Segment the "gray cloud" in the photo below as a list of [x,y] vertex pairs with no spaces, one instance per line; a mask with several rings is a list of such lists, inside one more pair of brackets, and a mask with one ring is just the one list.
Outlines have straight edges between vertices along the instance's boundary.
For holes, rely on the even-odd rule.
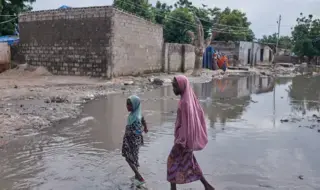
[[[277,20],[280,13],[282,16],[282,25],[280,33],[283,35],[287,35],[291,33],[291,27],[296,23],[296,19],[302,11],[305,15],[312,14],[320,18],[320,16],[317,10],[320,10],[320,0],[271,0],[267,1],[257,0],[223,0],[219,1],[207,0],[191,0],[196,5],[207,4],[210,8],[215,6],[221,8],[229,7],[233,9],[239,9],[247,13],[248,18],[252,25],[251,27],[256,35],[256,37],[260,37],[265,34],[271,34],[277,32]],[[56,0],[52,1],[44,0],[38,0],[33,4],[34,10],[38,10],[55,9],[62,5],[66,5],[74,7],[99,6],[104,5],[111,5],[113,0]],[[168,0],[161,1],[170,4],[176,1]],[[157,0],[152,0],[151,3],[155,3]]]

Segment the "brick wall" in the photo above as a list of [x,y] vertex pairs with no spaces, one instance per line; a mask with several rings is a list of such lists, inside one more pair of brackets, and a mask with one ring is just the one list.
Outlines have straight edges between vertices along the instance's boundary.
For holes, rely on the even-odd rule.
[[161,69],[165,72],[183,72],[189,69],[192,69],[194,66],[195,59],[194,46],[187,44],[167,43],[165,43],[163,53],[164,53],[163,58],[164,56],[163,69]]
[[32,65],[41,66],[46,66],[53,74],[66,75],[106,76],[108,67],[111,61],[111,19],[113,12],[112,7],[92,7],[90,8],[80,8],[60,10],[43,11],[31,12],[25,13],[19,16],[20,37],[20,46],[26,62]]
[[113,18],[114,22],[113,31],[114,29],[113,48],[113,76],[126,75],[136,75],[142,73],[157,72],[161,71],[162,57],[163,35],[163,29],[161,25],[154,24],[151,22],[138,17],[134,15],[123,12],[117,9]]

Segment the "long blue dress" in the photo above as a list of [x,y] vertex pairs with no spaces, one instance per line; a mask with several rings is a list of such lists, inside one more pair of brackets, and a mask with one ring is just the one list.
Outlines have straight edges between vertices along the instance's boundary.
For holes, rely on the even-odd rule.
[[214,69],[213,64],[212,56],[214,52],[214,48],[212,46],[208,46],[206,49],[206,50],[203,55],[203,62],[202,67],[208,69],[212,69],[210,70]]

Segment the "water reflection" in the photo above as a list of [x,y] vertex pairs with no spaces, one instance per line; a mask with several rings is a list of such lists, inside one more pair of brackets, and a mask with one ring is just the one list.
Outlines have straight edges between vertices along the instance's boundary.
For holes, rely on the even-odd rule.
[[231,78],[217,79],[212,81],[211,83],[201,84],[201,93],[195,89],[200,98],[203,99],[210,97],[212,101],[204,101],[203,106],[205,111],[208,115],[210,122],[210,126],[214,128],[216,123],[222,124],[222,128],[228,120],[239,119],[251,101],[250,94],[258,94],[263,93],[272,92],[276,81],[272,78],[255,76],[247,76],[249,77],[235,78],[237,77]]
[[292,83],[289,87],[289,96],[291,99],[292,108],[296,111],[302,112],[304,115],[308,110],[311,111],[319,111],[320,105],[320,77],[314,77],[298,76],[292,79]]
[[[295,131],[292,127],[286,128],[276,119],[277,113],[279,118],[291,108],[288,104],[287,100],[289,80],[275,80],[266,77],[251,76],[238,78],[226,78],[203,84],[193,84],[194,89],[202,104],[208,121],[210,141],[206,150],[196,154],[202,164],[205,174],[209,175],[208,179],[218,185],[219,189],[257,189],[261,183],[275,187],[287,185],[289,190],[298,183],[286,176],[302,171],[305,176],[311,176],[304,181],[307,185],[299,184],[300,189],[308,189],[310,183],[320,184],[320,175],[317,171],[320,167],[317,163],[320,155],[313,155],[318,139],[318,134],[311,135],[305,132]],[[121,145],[127,113],[125,106],[126,94],[115,94],[89,103],[84,108],[81,118],[66,121],[35,136],[20,139],[9,144],[6,150],[0,152],[0,184],[3,189],[128,189],[128,178],[132,173],[119,153]],[[139,95],[143,102],[143,112],[150,126],[150,134],[145,136],[146,146],[142,147],[141,154],[142,172],[146,177],[153,189],[167,189],[167,183],[165,178],[166,168],[166,159],[172,145],[174,124],[178,97],[174,96],[170,86],[147,92]],[[315,99],[315,96],[302,93],[300,100]],[[302,85],[295,85],[292,81],[292,92],[296,93]],[[200,185],[196,183],[187,185],[195,189],[199,189]],[[272,122],[281,129],[270,127]],[[310,140],[311,145],[303,141],[301,139]],[[298,100],[291,97],[293,104]],[[309,91],[315,93],[319,96],[319,91]],[[310,168],[316,168],[313,174]],[[306,169],[297,167],[301,165]]]

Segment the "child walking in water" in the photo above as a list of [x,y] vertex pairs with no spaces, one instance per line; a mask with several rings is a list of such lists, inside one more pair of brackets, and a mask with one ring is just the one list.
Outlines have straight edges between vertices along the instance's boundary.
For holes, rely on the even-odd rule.
[[145,119],[142,115],[140,99],[138,96],[132,95],[127,100],[126,105],[127,109],[130,113],[128,117],[124,137],[123,136],[122,156],[124,157],[135,174],[135,175],[132,179],[137,187],[145,184],[145,180],[141,175],[138,170],[139,164],[138,159],[139,153],[139,149],[143,144],[143,138],[142,134],[143,130],[147,134],[148,130]]
[[203,109],[200,104],[189,83],[188,79],[184,76],[178,76],[174,78],[172,85],[175,95],[180,96],[179,106],[178,107],[174,135],[174,144],[167,161],[167,179],[171,184],[171,190],[177,190],[176,184],[185,184],[200,180],[204,186],[205,190],[214,190],[215,188],[210,185],[205,178],[197,161],[192,151],[198,151],[203,149],[206,145],[208,141],[207,136],[207,132]]

